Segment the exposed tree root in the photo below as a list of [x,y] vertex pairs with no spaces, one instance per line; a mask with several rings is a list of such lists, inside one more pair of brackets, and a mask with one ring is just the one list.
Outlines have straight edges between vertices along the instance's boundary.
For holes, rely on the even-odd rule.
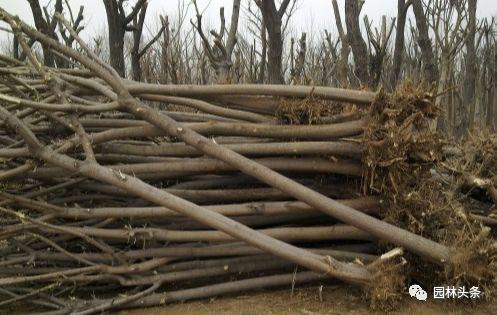
[[488,153],[484,159],[476,160],[477,152],[467,164],[456,163],[451,173],[447,175],[447,167],[443,159],[442,148],[444,142],[439,134],[430,128],[430,121],[436,118],[439,111],[434,105],[432,96],[421,87],[408,83],[401,86],[391,97],[381,92],[371,109],[371,121],[364,135],[365,152],[363,156],[364,166],[364,192],[382,195],[384,201],[382,205],[381,216],[388,222],[452,248],[450,258],[441,266],[436,266],[420,257],[409,254],[405,255],[410,263],[408,275],[414,281],[427,287],[444,285],[472,287],[478,285],[488,298],[495,288],[497,253],[495,243],[487,227],[483,226],[469,214],[471,209],[466,207],[454,192],[456,187],[453,175],[457,178],[468,178],[462,175],[470,173],[488,178],[488,171],[475,172],[494,165],[485,161],[493,160]]

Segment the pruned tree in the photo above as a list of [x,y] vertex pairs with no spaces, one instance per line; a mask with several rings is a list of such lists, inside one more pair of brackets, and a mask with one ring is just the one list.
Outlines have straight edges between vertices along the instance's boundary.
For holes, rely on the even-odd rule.
[[233,0],[233,4],[230,28],[225,42],[224,39],[226,33],[226,29],[224,11],[224,7],[220,7],[220,16],[221,24],[219,32],[213,30],[209,31],[214,38],[212,47],[202,28],[202,16],[199,11],[195,0],[193,2],[196,13],[196,23],[190,21],[200,36],[206,54],[212,67],[215,71],[218,84],[230,82],[229,74],[233,63],[231,59],[234,48],[237,41],[237,31],[240,7],[240,0]]
[[291,0],[283,0],[278,8],[276,8],[275,0],[256,0],[256,3],[263,17],[268,37],[268,63],[267,63],[269,83],[278,84],[284,83],[284,77],[282,65],[283,51],[282,20]]
[[360,28],[359,19],[360,13],[365,0],[345,0],[345,13],[346,17],[345,21],[347,29],[347,39],[352,51],[354,59],[354,72],[357,77],[363,86],[367,86],[370,83],[368,67],[369,62],[367,46],[362,36]]
[[[332,85],[344,87],[344,86],[348,86],[348,66],[346,63],[344,68],[345,72],[339,74],[336,78],[331,75],[336,72],[335,69],[340,68],[342,64],[342,56],[338,52],[338,46],[341,42],[340,37],[333,41],[331,35],[329,31],[325,30],[324,42],[321,46],[321,50],[325,52],[322,61],[321,72],[321,85]],[[344,70],[340,69],[339,72]],[[342,74],[344,75],[342,78]]]
[[306,34],[307,33],[303,32],[300,39],[298,43],[298,49],[296,58],[294,52],[295,39],[291,37],[291,59],[290,57],[291,65],[290,74],[292,83],[301,84],[303,83],[304,68],[306,59],[307,46],[306,39]]
[[[62,13],[64,9],[64,3],[69,14],[71,29],[78,35],[85,27],[82,25],[83,17],[84,6],[80,6],[78,14],[75,18],[68,0],[57,0],[54,5],[54,9],[53,14],[49,12],[48,5],[42,8],[40,5],[39,0],[28,0],[32,13],[36,28],[41,32],[58,42],[60,37],[64,44],[71,47],[75,39],[75,38],[66,31],[55,16]],[[51,67],[55,66],[62,67],[68,67],[68,61],[53,53],[50,47],[43,45],[42,44],[44,64]],[[14,36],[14,57],[24,60],[26,56],[24,50],[19,56],[19,47],[17,38]],[[30,47],[35,43],[35,40],[29,39],[26,44]]]
[[[453,61],[466,39],[467,35],[467,29],[463,24],[467,15],[467,0],[454,1],[448,0],[429,0],[426,5],[429,25],[433,31],[436,43],[440,51],[440,57],[439,61],[440,67],[440,74],[437,87],[437,98],[435,102],[437,106],[444,109],[446,114],[439,116],[437,128],[443,132],[447,132],[451,128],[450,124],[460,125],[459,130],[463,129],[462,123],[464,120],[465,110],[461,108],[453,108],[452,104],[442,102],[444,93],[448,86],[448,82],[452,73]],[[458,122],[447,120],[447,116],[460,117]],[[455,110],[459,111],[459,115],[452,114]]]
[[462,127],[464,131],[473,126],[476,105],[475,102],[476,74],[476,54],[475,39],[477,30],[476,27],[476,16],[477,0],[468,0],[468,10],[467,33],[465,44],[466,49],[465,72],[463,91],[463,101],[467,108],[465,111],[463,108]]
[[[259,61],[255,65],[257,58],[253,58],[254,64],[251,70],[253,73],[252,77],[256,78],[256,83],[264,83],[266,75],[267,53],[267,37],[266,24],[263,16],[260,10],[254,10],[251,5],[251,2],[248,2],[248,5],[245,9],[245,14],[248,21],[248,30],[254,38],[253,48],[254,52],[254,57],[259,56]],[[257,43],[260,43],[260,51],[256,48],[258,47]]]
[[164,84],[169,82],[168,77],[171,77],[171,65],[172,61],[171,52],[171,33],[170,26],[169,17],[160,15],[161,26],[164,28],[163,37],[161,45],[161,54],[160,65],[161,69],[159,77],[159,82]]
[[382,15],[381,29],[379,32],[377,28],[375,28],[374,34],[371,28],[371,22],[369,21],[367,16],[364,17],[364,21],[366,28],[368,38],[369,48],[369,67],[370,79],[369,86],[374,89],[376,89],[380,81],[383,69],[383,63],[385,58],[387,54],[387,45],[392,33],[395,22],[395,18],[392,18],[389,26],[387,28],[386,16]]
[[115,70],[122,76],[124,77],[126,72],[125,68],[124,51],[124,38],[127,31],[132,31],[133,29],[131,23],[140,12],[147,2],[147,0],[137,0],[133,8],[129,14],[127,14],[124,5],[127,1],[123,0],[103,0],[106,12],[107,18],[109,41],[110,63]]
[[497,103],[496,99],[497,83],[497,40],[494,36],[493,53],[493,64],[492,84],[490,97],[490,101],[491,101],[489,105],[492,109],[491,115],[487,118],[488,120],[488,125],[491,126],[493,122],[493,126],[492,130],[496,131],[497,127]]
[[336,0],[332,0],[333,12],[334,12],[335,20],[340,40],[341,44],[340,59],[338,69],[338,75],[340,83],[342,87],[346,87],[349,85],[348,74],[349,67],[348,65],[348,61],[350,53],[350,46],[348,41],[348,37],[343,28],[340,14],[337,2]]
[[419,45],[419,29],[417,28],[415,19],[408,19],[409,25],[407,34],[408,38],[406,42],[405,52],[403,64],[404,70],[404,76],[416,82],[429,82],[426,78],[426,73],[424,65],[425,62],[423,58],[421,49]]
[[162,35],[166,27],[163,23],[155,36],[142,48],[141,47],[143,30],[148,4],[146,1],[141,8],[138,15],[134,17],[133,22],[132,32],[133,36],[133,45],[131,51],[131,58],[132,74],[133,80],[138,81],[142,81],[142,74],[141,59],[143,56],[150,48]]
[[[84,17],[83,13],[84,9],[84,6],[80,6],[78,13],[75,19],[72,10],[69,4],[68,0],[64,0],[69,13],[69,16],[72,29],[77,35],[84,29],[84,25],[82,23]],[[58,29],[61,36],[67,46],[71,47],[75,40],[75,37],[66,31],[61,22],[59,21],[58,25],[60,25]]]
[[428,19],[424,12],[422,0],[413,0],[413,10],[415,17],[417,29],[417,34],[418,44],[420,48],[421,52],[421,56],[424,66],[424,76],[427,81],[431,83],[437,82],[439,76],[438,72],[438,68],[436,63],[436,59],[433,50],[432,43],[429,36],[428,29]]
[[497,130],[497,84],[497,39],[495,31],[496,23],[495,19],[493,17],[490,23],[487,22],[484,28],[485,43],[487,47],[488,55],[488,63],[486,63],[488,70],[489,81],[488,86],[488,100],[486,114],[486,125],[490,130],[495,131]]
[[398,0],[397,11],[396,34],[394,48],[393,58],[392,63],[393,63],[390,81],[391,81],[392,87],[395,87],[397,84],[401,70],[402,65],[405,42],[405,30],[406,18],[409,7],[412,5],[412,0],[404,1],[406,0]]
[[[197,73],[201,73],[204,68],[204,54],[202,49],[200,49],[201,53],[197,51],[196,38],[197,33],[192,30],[183,33],[183,26],[187,21],[188,10],[186,4],[178,1],[177,14],[176,18],[171,18],[168,16],[160,16],[161,25],[164,29],[163,35],[160,44],[160,58],[159,62],[160,68],[158,81],[162,83],[170,83],[174,84],[187,83],[191,83],[187,78],[192,74],[188,68],[193,62],[187,62],[193,59],[187,55],[196,56],[193,66]],[[199,82],[203,82],[208,76],[203,77]],[[184,47],[190,47],[193,49],[184,49]]]
[[[42,9],[40,5],[39,0],[28,0],[32,13],[35,24],[37,30],[55,40],[58,40],[58,37],[56,33],[57,24],[57,20],[49,15],[47,8]],[[62,59],[55,56],[48,46],[42,44],[44,63],[45,65],[51,67],[55,66],[56,60],[57,58],[57,65],[62,66],[66,64],[65,60]],[[56,0],[54,7],[55,12],[61,13],[63,9],[63,5],[62,0]]]

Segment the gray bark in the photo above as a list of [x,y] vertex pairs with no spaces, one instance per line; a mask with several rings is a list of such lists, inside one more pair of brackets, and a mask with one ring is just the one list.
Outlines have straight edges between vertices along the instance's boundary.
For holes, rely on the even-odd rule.
[[475,99],[476,77],[476,72],[477,68],[476,63],[475,38],[476,30],[476,14],[477,0],[468,0],[468,6],[469,16],[466,43],[466,58],[465,77],[463,89],[463,104],[468,108],[464,108],[462,112],[464,113],[463,120],[463,131],[473,126],[475,111]]
[[424,65],[424,75],[426,80],[431,83],[437,82],[439,75],[435,57],[433,52],[432,45],[431,41],[429,37],[428,30],[427,18],[425,14],[423,9],[423,5],[421,0],[413,0],[413,9],[418,30],[418,44],[421,50],[421,55],[422,61]]
[[406,17],[408,9],[412,2],[409,0],[407,4],[405,0],[398,0],[397,25],[394,51],[393,60],[393,64],[391,80],[392,87],[396,87],[401,70],[403,58],[405,38],[405,29]]
[[288,0],[284,0],[277,10],[274,0],[266,0],[264,1],[258,1],[257,4],[262,14],[265,24],[268,36],[268,62],[267,66],[269,83],[276,84],[284,83],[282,63],[283,46],[282,25],[282,17],[290,1]]
[[367,46],[361,34],[359,23],[359,17],[364,1],[362,0],[345,0],[345,9],[347,33],[347,38],[353,54],[355,66],[354,71],[355,74],[363,86],[367,86],[369,83],[369,70],[368,66],[369,62],[368,57],[368,51]]

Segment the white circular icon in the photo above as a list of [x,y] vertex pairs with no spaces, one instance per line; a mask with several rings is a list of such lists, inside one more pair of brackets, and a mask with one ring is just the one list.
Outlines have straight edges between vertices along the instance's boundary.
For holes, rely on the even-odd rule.
[[421,290],[416,293],[416,298],[421,301],[426,301],[427,299],[427,292],[423,290]]
[[417,299],[421,301],[426,301],[427,297],[427,292],[421,288],[422,287],[416,284],[414,284],[409,287],[409,293],[411,297],[415,297]]
[[422,290],[424,289],[420,288],[422,287],[416,284],[414,284],[409,287],[409,293],[411,297],[414,297],[418,291]]

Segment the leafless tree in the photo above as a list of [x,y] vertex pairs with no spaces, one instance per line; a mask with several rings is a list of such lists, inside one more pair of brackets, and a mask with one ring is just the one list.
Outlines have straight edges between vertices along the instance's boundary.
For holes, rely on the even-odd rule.
[[367,86],[370,83],[368,67],[369,62],[368,57],[368,51],[367,46],[362,36],[359,23],[359,17],[365,0],[345,0],[345,11],[346,19],[345,19],[347,30],[347,40],[351,48],[353,54],[355,67],[354,73],[360,81],[363,86]]
[[[267,37],[266,24],[264,18],[260,10],[254,10],[251,5],[250,1],[245,9],[245,14],[248,20],[248,28],[250,35],[254,37],[253,49],[254,55],[252,59],[254,63],[251,68],[252,74],[256,79],[256,83],[264,83],[266,75],[267,53]],[[261,44],[260,45],[260,51],[256,48],[258,47],[257,43]],[[259,61],[256,66],[257,55],[259,57]]]
[[290,59],[291,63],[291,67],[290,74],[292,83],[297,83],[302,84],[303,80],[302,75],[303,75],[306,58],[307,47],[306,38],[306,33],[304,32],[301,37],[298,43],[298,49],[296,58],[294,55],[294,45],[295,41],[293,37],[291,40],[291,57]]
[[463,101],[468,108],[463,112],[462,125],[463,130],[473,126],[475,111],[476,67],[476,49],[475,45],[476,29],[476,14],[477,0],[468,0],[468,16],[467,35],[465,45],[466,49],[465,76],[463,91]]
[[409,7],[412,5],[412,0],[407,1],[403,0],[398,0],[397,12],[396,35],[395,40],[395,44],[393,56],[393,62],[391,78],[391,82],[392,86],[396,86],[401,70],[403,58],[405,38],[405,30],[406,18]]
[[[496,99],[497,87],[497,39],[494,31],[493,42],[493,49],[489,47],[490,54],[489,70],[490,74],[489,95],[489,102],[487,112],[487,126],[492,130],[497,130],[497,103]],[[492,47],[490,32],[487,32],[487,39],[486,41],[488,46]],[[495,21],[493,18],[489,28],[489,29],[493,30],[495,27]]]
[[439,76],[438,72],[438,68],[436,64],[436,60],[433,52],[432,43],[429,36],[428,29],[428,24],[427,17],[424,12],[422,0],[413,0],[413,10],[415,17],[417,29],[417,34],[418,44],[422,53],[421,57],[424,64],[425,79],[429,82],[436,82]]
[[382,16],[381,32],[376,27],[374,34],[371,28],[371,23],[365,15],[364,20],[365,23],[368,39],[369,46],[373,46],[369,48],[370,53],[369,59],[370,79],[369,86],[375,90],[380,81],[383,69],[383,63],[387,53],[387,47],[389,39],[391,36],[395,23],[395,19],[393,18],[389,26],[387,28],[386,16]]
[[133,39],[133,45],[131,51],[131,56],[132,76],[135,81],[140,81],[142,78],[142,69],[140,61],[143,56],[151,47],[161,36],[165,29],[165,25],[163,24],[155,36],[142,48],[139,46],[141,46],[143,30],[148,4],[146,1],[141,8],[138,15],[133,18],[133,25],[132,29]]
[[124,38],[127,31],[132,31],[132,22],[146,4],[147,0],[137,0],[131,12],[127,15],[124,5],[127,1],[123,0],[103,0],[107,16],[108,31],[109,37],[110,65],[122,76],[125,76],[124,43]]
[[[205,69],[205,55],[203,50],[197,48],[196,33],[194,29],[189,29],[184,32],[183,25],[187,22],[188,6],[184,2],[178,1],[176,17],[172,18],[165,16],[160,16],[161,25],[164,29],[162,41],[160,43],[159,65],[160,67],[158,78],[159,82],[164,83],[171,83],[175,84],[186,83],[191,83],[187,77],[192,75],[191,70],[197,68],[199,73],[202,73],[202,78],[198,82],[205,82],[208,78],[206,73],[203,73],[203,69]],[[196,56],[195,61],[196,66],[192,69],[188,69],[192,56]]]
[[[47,8],[42,9],[38,0],[28,0],[33,16],[36,28],[41,32],[47,35],[53,39],[58,40],[58,37],[56,33],[57,24],[57,20],[49,15]],[[55,65],[56,56],[55,56],[48,46],[42,45],[43,50],[44,64],[51,67]],[[61,13],[63,9],[63,5],[62,0],[56,0],[54,7],[56,12]],[[65,65],[65,61],[57,57],[57,64],[60,66]]]
[[[65,2],[69,15],[71,26],[74,32],[78,35],[84,28],[82,22],[84,17],[83,13],[84,9],[84,6],[80,6],[78,13],[75,19],[71,7],[69,4],[68,0],[65,0]],[[71,47],[75,40],[74,36],[68,33],[59,20],[58,26],[59,25],[58,29],[61,36],[67,46]]]
[[[450,104],[442,102],[444,93],[447,88],[451,72],[452,74],[453,61],[465,41],[467,34],[467,30],[463,25],[467,15],[466,0],[459,1],[443,0],[430,0],[426,5],[427,10],[428,22],[433,31],[437,46],[440,50],[440,57],[439,61],[440,67],[440,75],[437,87],[437,95],[436,104],[445,110],[446,114],[439,117],[437,128],[445,132],[452,126],[447,124],[462,124],[463,118],[459,118],[459,122],[447,120],[447,117],[464,116],[462,108],[455,108]],[[455,109],[460,111],[459,115],[455,115]]]
[[336,24],[341,44],[341,51],[339,64],[338,69],[338,74],[340,82],[342,87],[346,87],[349,85],[348,74],[348,61],[350,53],[350,47],[347,34],[344,31],[338,5],[336,0],[332,0],[333,10],[335,17]]
[[256,3],[260,10],[263,17],[268,36],[268,75],[270,83],[283,83],[284,79],[282,67],[283,49],[282,22],[283,17],[291,1],[292,0],[283,0],[278,10],[274,0],[264,0],[266,1],[257,0]]
[[193,1],[196,13],[196,23],[191,22],[197,31],[201,38],[204,49],[212,67],[215,71],[218,83],[226,83],[230,81],[229,74],[233,64],[231,58],[237,39],[237,31],[240,6],[240,0],[234,0],[233,4],[230,28],[225,44],[223,40],[226,32],[226,29],[224,11],[224,7],[220,7],[220,16],[221,24],[219,32],[212,30],[210,32],[214,39],[212,47],[202,29],[202,16],[199,11],[196,1]]
[[[338,38],[334,41],[333,41],[330,33],[326,30],[325,31],[324,41],[321,45],[321,50],[324,51],[324,56],[321,52],[320,54],[323,58],[321,68],[321,80],[319,81],[321,85],[327,85],[344,87],[348,87],[348,65],[343,63],[342,55],[338,53],[338,46],[341,42],[340,38]],[[339,76],[333,76],[332,74],[338,72],[334,70],[338,68]],[[343,52],[342,48],[340,51]]]

